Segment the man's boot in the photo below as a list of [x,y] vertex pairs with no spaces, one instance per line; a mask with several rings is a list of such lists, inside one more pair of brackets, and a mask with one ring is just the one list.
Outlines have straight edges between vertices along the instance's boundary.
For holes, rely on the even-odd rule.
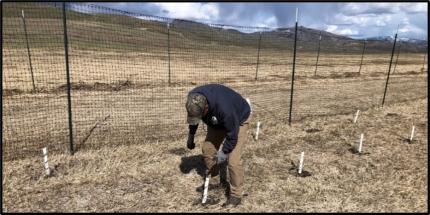
[[225,207],[235,207],[241,203],[241,198],[233,196],[229,196],[229,197],[226,202],[221,206]]

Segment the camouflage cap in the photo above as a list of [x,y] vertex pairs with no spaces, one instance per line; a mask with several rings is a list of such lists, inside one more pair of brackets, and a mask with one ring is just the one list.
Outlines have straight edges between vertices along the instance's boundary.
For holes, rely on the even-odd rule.
[[187,122],[191,125],[195,125],[199,123],[203,115],[204,108],[207,103],[207,101],[206,97],[201,94],[197,93],[190,93],[187,98],[186,105],[187,113],[188,113],[187,118]]

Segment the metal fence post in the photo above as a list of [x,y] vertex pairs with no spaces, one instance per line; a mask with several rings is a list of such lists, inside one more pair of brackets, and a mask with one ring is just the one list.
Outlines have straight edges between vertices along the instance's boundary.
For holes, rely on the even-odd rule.
[[296,54],[296,50],[297,32],[297,28],[298,24],[297,19],[298,14],[298,10],[296,7],[296,15],[295,32],[294,47],[293,64],[292,74],[291,87],[290,103],[289,118],[289,124],[291,127],[291,118],[293,102],[294,83],[295,65]]
[[22,10],[22,16],[24,28],[25,35],[26,41],[27,51],[28,53],[29,63],[31,78],[32,80],[33,90],[35,93],[36,89],[34,79],[32,64],[31,58],[31,54],[29,44],[27,31],[25,19],[24,10]]
[[396,59],[395,65],[393,71],[393,75],[395,72],[398,61],[400,50],[401,44],[399,43],[397,54]]
[[316,75],[318,64],[320,50],[321,34],[321,30],[320,32],[318,44],[318,49],[317,54],[316,65],[315,68],[316,66],[315,70],[314,75],[315,77]]
[[391,67],[394,53],[395,49],[396,41],[397,37],[397,33],[396,32],[395,37],[392,51],[391,58],[388,72],[387,77],[384,93],[382,104],[382,106],[384,105],[386,94],[388,83],[389,80]]
[[427,51],[426,51],[424,56],[422,70],[424,70],[425,66],[424,68],[425,64],[427,55]]
[[73,149],[73,132],[72,117],[71,96],[70,74],[69,69],[69,65],[68,44],[67,30],[66,19],[66,4],[67,3],[63,2],[63,14],[64,40],[65,54],[66,70],[67,88],[68,108],[69,128],[70,152],[72,156],[74,152]]
[[257,60],[256,71],[255,80],[257,80],[258,74],[259,59],[260,51],[260,46],[262,35],[261,31],[260,30],[259,35],[258,47],[257,56]]
[[168,45],[168,82],[170,86],[171,80],[171,75],[170,60],[170,23],[167,23],[167,29]]
[[363,48],[362,55],[361,59],[358,73],[360,74],[362,66],[362,64],[364,56],[366,44],[366,38],[363,43]]

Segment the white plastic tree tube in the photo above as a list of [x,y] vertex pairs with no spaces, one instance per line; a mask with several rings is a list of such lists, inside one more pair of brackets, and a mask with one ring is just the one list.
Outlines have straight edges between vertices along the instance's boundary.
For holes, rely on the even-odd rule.
[[49,175],[51,174],[48,162],[48,154],[47,149],[45,146],[42,150],[43,152],[43,156],[44,168],[46,172],[46,175],[50,176]]
[[206,179],[205,177],[204,190],[203,195],[202,204],[206,203],[208,194],[208,190],[209,182],[210,174],[207,174]]
[[413,126],[412,129],[410,139],[411,143],[414,135],[415,127],[416,126]]
[[362,152],[362,148],[363,136],[365,135],[361,134],[360,139],[358,151],[360,154]]
[[258,140],[258,137],[260,129],[260,123],[258,120],[257,125],[256,131],[256,135],[255,139]]
[[304,163],[304,152],[301,152],[300,160],[299,165],[298,173],[301,174],[302,172],[303,167]]
[[354,120],[354,123],[356,123],[356,121],[357,121],[360,110],[357,110]]

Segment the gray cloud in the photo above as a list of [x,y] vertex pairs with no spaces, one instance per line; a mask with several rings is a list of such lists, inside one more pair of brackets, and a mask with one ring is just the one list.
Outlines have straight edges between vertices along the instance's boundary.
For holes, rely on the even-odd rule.
[[379,3],[375,4],[363,3],[352,3],[348,4],[343,4],[342,7],[342,12],[343,14],[351,16],[356,15],[375,15],[388,14],[392,14],[396,13],[397,8],[388,3]]
[[[363,37],[384,36],[392,36],[395,32],[399,23],[402,30],[401,37],[421,38],[419,39],[427,38],[427,24],[428,12],[426,3],[315,3],[294,3],[288,2],[282,3],[196,3],[191,6],[181,6],[169,7],[165,5],[157,3],[96,3],[104,6],[137,13],[175,18],[188,19],[206,22],[239,26],[274,27],[290,27],[294,25],[295,21],[295,9],[299,8],[299,25],[322,30],[328,30],[333,33],[340,34],[357,38]],[[190,10],[188,14],[186,10]]]
[[116,9],[136,13],[151,15],[162,15],[162,8],[156,5],[149,3],[94,3],[94,4]]

